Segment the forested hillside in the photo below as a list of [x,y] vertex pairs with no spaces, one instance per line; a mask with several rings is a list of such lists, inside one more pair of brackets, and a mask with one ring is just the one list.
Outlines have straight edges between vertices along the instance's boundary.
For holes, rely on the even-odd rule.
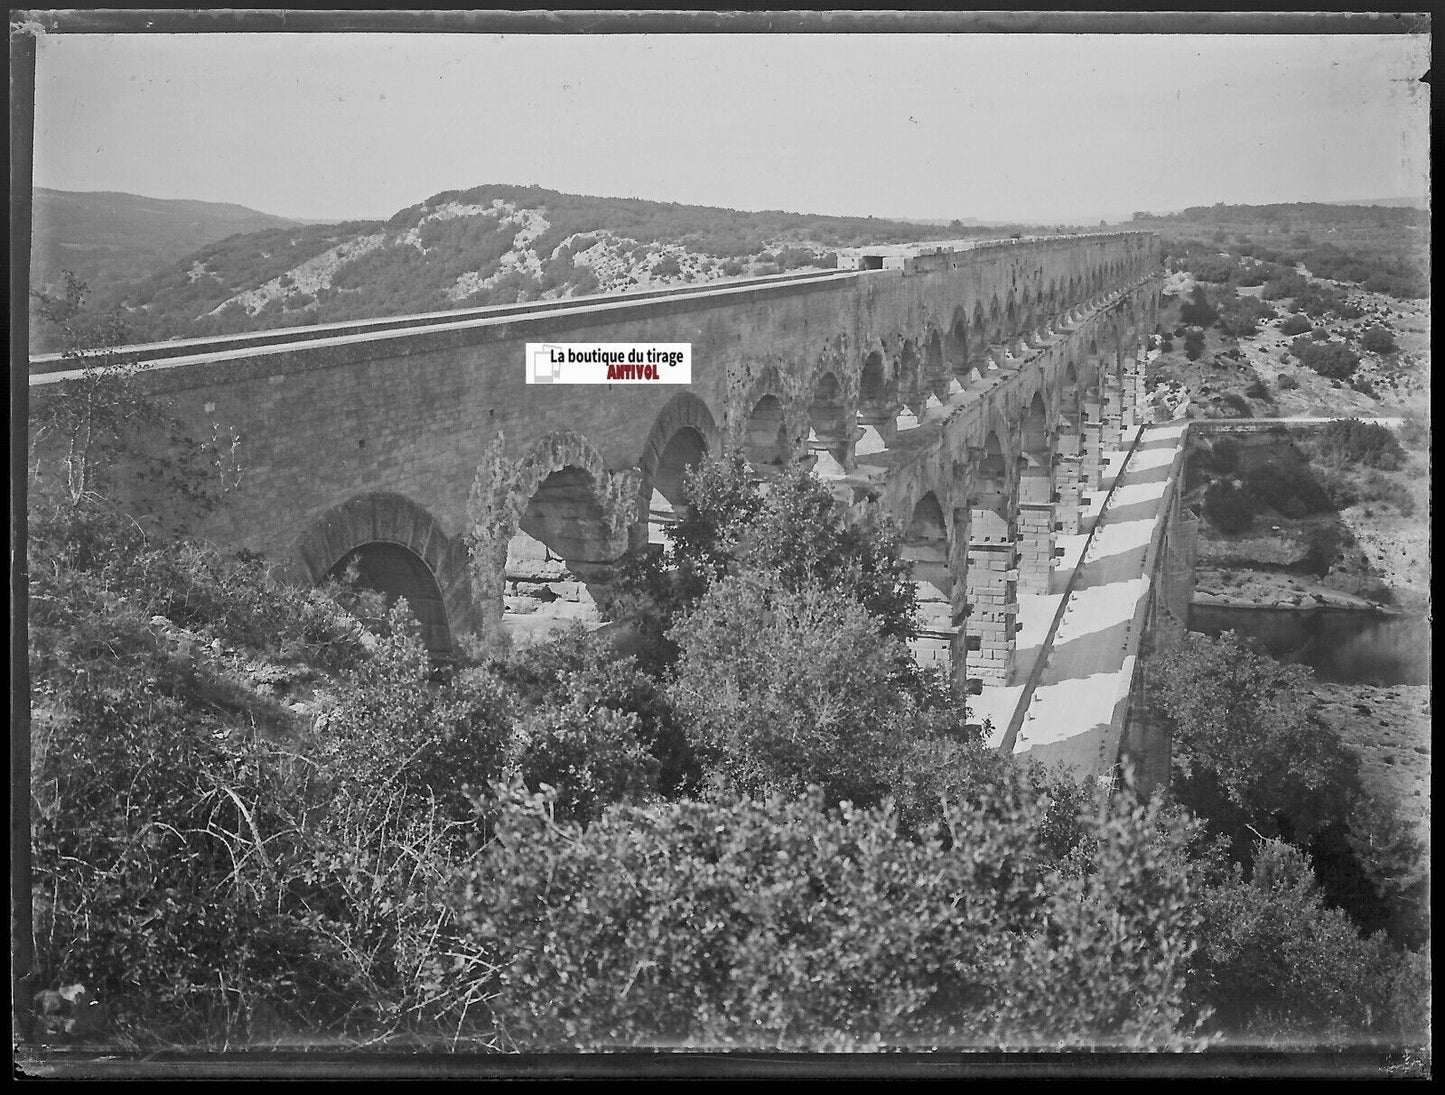
[[837,265],[837,248],[1006,233],[1010,227],[949,226],[771,211],[753,212],[641,200],[573,195],[535,187],[492,184],[465,190],[446,191],[400,211],[387,221],[274,227],[209,242],[165,268],[139,280],[90,278],[90,312],[118,309],[129,342],[210,335],[710,281]]

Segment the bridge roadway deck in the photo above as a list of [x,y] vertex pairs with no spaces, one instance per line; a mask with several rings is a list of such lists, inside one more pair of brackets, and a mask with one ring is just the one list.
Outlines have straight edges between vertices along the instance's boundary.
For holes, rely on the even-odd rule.
[[[1047,763],[1063,764],[1080,774],[1101,774],[1111,767],[1119,746],[1118,736],[1134,666],[1137,637],[1131,633],[1149,586],[1145,562],[1157,522],[1165,518],[1169,478],[1187,428],[1186,422],[1144,427],[1131,451],[1110,453],[1102,491],[1088,493],[1085,517],[1090,533],[1058,538],[1066,553],[1050,595],[1019,596],[1021,622],[1014,684],[987,689],[973,702],[975,716],[993,721],[991,745]],[[1043,645],[1062,604],[1062,617],[1051,643]],[[1045,663],[1032,688],[1027,686],[1041,657]],[[1073,570],[1078,570],[1066,604],[1064,591]],[[1007,740],[1012,722],[1019,722],[1015,741]],[[1021,720],[1015,718],[1019,704],[1028,704]]]

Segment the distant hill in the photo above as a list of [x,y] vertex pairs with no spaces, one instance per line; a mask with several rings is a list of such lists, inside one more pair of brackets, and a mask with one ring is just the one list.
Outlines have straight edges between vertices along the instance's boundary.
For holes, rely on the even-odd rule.
[[[218,334],[693,283],[837,265],[837,248],[938,240],[938,225],[773,211],[753,212],[641,200],[573,195],[536,187],[494,184],[436,194],[386,220],[314,226],[290,222],[203,243],[155,273],[96,292],[95,306],[123,308],[132,342]],[[998,236],[998,230],[963,225],[949,236]]]
[[61,283],[62,271],[68,268],[97,291],[123,283],[130,284],[162,269],[200,247],[236,233],[248,233],[298,223],[237,205],[187,200],[166,200],[113,192],[72,192],[36,187],[33,193],[31,283],[38,290]]

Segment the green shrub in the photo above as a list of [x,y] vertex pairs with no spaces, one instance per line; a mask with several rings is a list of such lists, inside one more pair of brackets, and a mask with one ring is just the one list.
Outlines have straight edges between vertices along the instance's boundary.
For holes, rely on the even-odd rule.
[[1235,417],[1253,417],[1253,410],[1247,398],[1237,393],[1230,393],[1223,394],[1221,402],[1235,412]]
[[753,577],[718,582],[670,634],[681,650],[670,694],[691,744],[715,777],[748,793],[799,792],[810,783],[821,785],[829,800],[871,804],[883,797],[908,725],[905,683],[911,658],[903,641],[880,635],[876,619],[843,594],[806,587],[795,593],[773,590]]
[[608,804],[643,800],[656,790],[659,765],[642,738],[638,714],[597,705],[591,695],[573,695],[564,706],[541,706],[519,719],[509,746],[508,769],[516,772],[527,786],[538,790],[544,785],[558,789],[554,807],[558,818],[592,821]]
[[1219,436],[1211,440],[1209,447],[1209,465],[1213,470],[1226,475],[1233,473],[1238,468],[1241,451],[1240,443],[1234,438],[1227,436]]
[[1312,324],[1302,313],[1292,313],[1279,322],[1278,329],[1283,334],[1292,336],[1304,334],[1310,331]]
[[1286,373],[1282,373],[1277,376],[1276,385],[1281,391],[1294,390],[1299,388],[1299,381],[1293,376]]
[[1396,470],[1404,464],[1405,453],[1393,431],[1384,426],[1356,419],[1331,421],[1315,435],[1313,449],[1318,458],[1336,466],[1347,465],[1363,465],[1384,470]]
[[1246,487],[1255,498],[1287,517],[1297,519],[1313,513],[1328,512],[1334,508],[1328,495],[1318,483],[1307,465],[1277,462],[1256,471],[1246,478]]
[[455,991],[487,996],[510,1047],[521,1049],[600,1049],[650,1045],[781,1050],[852,1050],[935,1045],[1184,1045],[1191,1025],[1180,1006],[1197,917],[1181,849],[1189,831],[1151,810],[1123,805],[1085,824],[1086,839],[1069,865],[1051,864],[1038,806],[1025,801],[947,804],[945,826],[908,840],[888,809],[831,811],[819,796],[614,807],[586,829],[553,820],[546,799],[499,787],[486,808],[492,839],[476,856],[456,897],[466,933],[462,953],[491,975],[472,984],[460,977]]
[[1378,325],[1373,325],[1365,329],[1360,338],[1360,347],[1369,352],[1380,354],[1387,354],[1395,352],[1398,348],[1395,342],[1393,335],[1388,329]]
[[1425,984],[1415,955],[1395,953],[1381,933],[1364,939],[1342,910],[1327,907],[1304,854],[1280,840],[1263,840],[1255,850],[1248,882],[1237,867],[1230,878],[1202,888],[1203,943],[1193,959],[1192,993],[1214,1009],[1213,1024],[1231,1036],[1287,1044],[1312,1044],[1361,1038],[1367,1031],[1382,1041],[1416,1042],[1423,1036],[1426,1012],[1410,1007]]
[[1204,337],[1201,331],[1190,329],[1184,337],[1184,347],[1186,356],[1190,361],[1197,360],[1201,355],[1204,348]]
[[1252,527],[1255,515],[1254,508],[1245,494],[1230,481],[1220,480],[1210,485],[1204,496],[1204,511],[1207,518],[1221,531],[1227,533],[1236,533],[1245,531]]
[[1218,312],[1211,303],[1202,286],[1196,285],[1189,298],[1180,307],[1180,322],[1191,326],[1208,327],[1218,319]]
[[[394,1034],[411,1022],[450,918],[434,895],[463,836],[433,800],[418,794],[412,765],[391,766],[398,779],[349,780],[325,763],[332,740],[280,700],[323,665],[359,664],[372,659],[356,621],[320,592],[284,587],[253,563],[145,538],[128,518],[83,509],[31,513],[32,836],[38,986],[83,983],[109,1016],[100,1037],[136,1046],[175,1041],[216,1046],[289,1032]],[[398,608],[394,637],[379,639],[371,676],[402,678],[377,682],[371,696],[406,689],[411,641]],[[366,758],[347,756],[347,773],[365,772]]]
[[1329,822],[1343,821],[1358,791],[1357,760],[1329,727],[1317,724],[1310,716],[1309,670],[1301,666],[1283,665],[1249,647],[1229,631],[1216,639],[1187,632],[1181,642],[1158,655],[1151,670],[1165,686],[1158,690],[1158,705],[1171,734],[1175,789],[1181,801],[1237,837],[1248,823],[1267,833],[1277,831],[1282,818],[1293,834],[1303,839]]
[[1304,366],[1327,378],[1335,380],[1345,380],[1352,376],[1359,363],[1359,357],[1341,343],[1316,343],[1304,338],[1298,338],[1292,345],[1291,350]]

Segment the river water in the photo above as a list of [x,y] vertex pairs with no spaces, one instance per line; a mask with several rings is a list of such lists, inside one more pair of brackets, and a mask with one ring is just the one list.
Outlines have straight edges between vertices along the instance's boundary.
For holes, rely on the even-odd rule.
[[1324,681],[1384,686],[1430,683],[1431,622],[1421,617],[1336,609],[1294,610],[1193,604],[1189,612],[1189,630],[1212,636],[1230,630],[1258,641],[1275,659],[1306,664]]

